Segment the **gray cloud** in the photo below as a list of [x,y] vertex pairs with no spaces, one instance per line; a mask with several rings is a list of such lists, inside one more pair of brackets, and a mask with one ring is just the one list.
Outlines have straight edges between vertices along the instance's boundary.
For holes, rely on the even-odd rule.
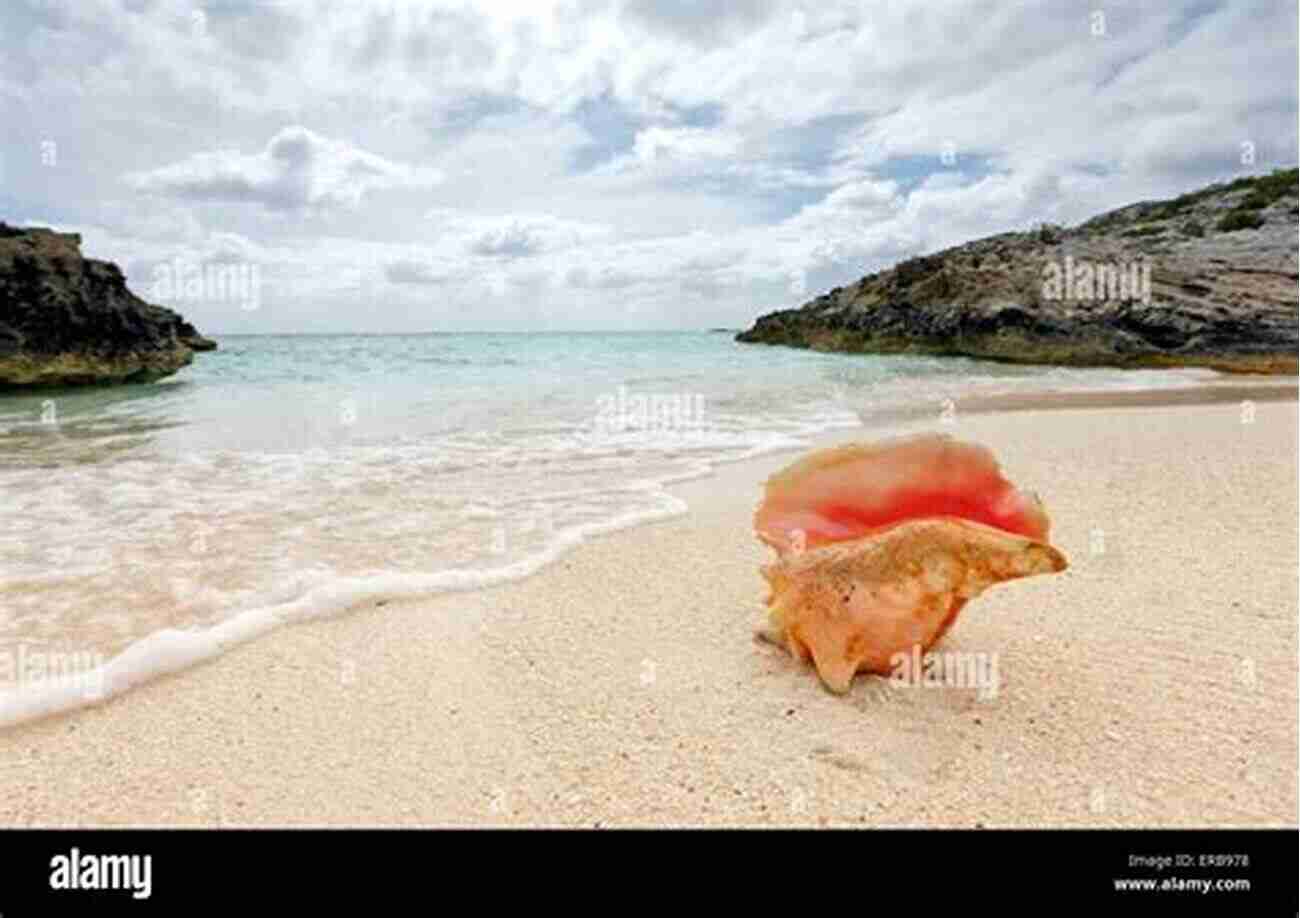
[[706,45],[741,38],[778,13],[783,4],[769,0],[731,0],[724,4],[714,5],[701,3],[696,0],[626,0],[621,9],[629,19],[698,45]]
[[399,260],[388,264],[384,268],[384,276],[389,282],[399,284],[430,285],[439,285],[447,283],[451,279],[450,275],[436,270],[429,264],[412,260]]
[[513,224],[508,226],[487,230],[471,240],[468,246],[470,252],[481,255],[500,255],[510,257],[519,257],[540,252],[544,247],[544,240],[526,225]]

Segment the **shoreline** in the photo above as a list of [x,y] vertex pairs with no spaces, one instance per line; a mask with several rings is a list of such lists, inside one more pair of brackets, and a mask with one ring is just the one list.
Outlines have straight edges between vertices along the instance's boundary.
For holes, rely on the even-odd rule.
[[[1300,391],[1296,378],[1287,376],[1274,383],[1246,383],[1233,378],[1212,379],[1181,387],[1101,390],[1045,390],[995,395],[982,395],[952,399],[948,410],[950,414],[960,413],[977,415],[1024,411],[1063,411],[1085,409],[1112,409],[1218,405],[1228,403],[1297,401]],[[880,424],[920,421],[937,413],[933,402],[929,404],[891,408],[871,413],[871,421]],[[864,427],[872,426],[863,420]]]
[[[715,467],[709,477],[668,486],[667,491],[691,507],[687,514],[586,541],[530,577],[477,590],[366,604],[336,618],[313,619],[236,648],[187,671],[159,677],[105,703],[0,729],[0,771],[14,767],[14,751],[27,747],[30,765],[53,762],[62,779],[87,790],[87,810],[34,781],[0,812],[0,824],[186,824],[590,824],[602,815],[620,824],[845,824],[935,824],[927,811],[893,807],[849,821],[810,803],[801,813],[762,804],[775,791],[749,773],[715,812],[689,808],[691,790],[668,811],[614,804],[610,797],[576,803],[535,799],[537,786],[553,787],[541,764],[560,754],[571,777],[596,766],[581,759],[615,751],[614,773],[627,769],[633,751],[661,745],[646,737],[672,733],[684,744],[699,733],[715,742],[729,733],[724,722],[703,730],[686,728],[715,693],[738,718],[749,752],[759,754],[756,714],[746,700],[756,691],[769,712],[775,697],[790,702],[789,711],[815,709],[814,730],[838,735],[855,729],[844,713],[883,704],[893,692],[861,676],[839,710],[782,652],[749,644],[762,596],[756,568],[764,553],[748,533],[747,518],[764,473],[789,462],[789,450]],[[1237,411],[1222,411],[1232,401],[1258,401],[1254,433],[1295,424],[1294,386],[1209,386],[1133,393],[1060,393],[1033,407],[956,402],[956,422],[939,428],[990,443],[1017,482],[1023,465],[1045,467],[1028,432],[1043,425],[1078,439],[1074,418],[1133,437],[1152,437],[1212,417],[1217,437],[1245,429]],[[279,804],[302,795],[275,778],[296,759],[283,748],[286,732],[302,741],[301,749],[325,748],[362,773],[382,773],[410,791],[410,813],[390,799],[377,808],[351,790],[318,821]],[[825,742],[809,753],[812,761],[860,782],[876,775],[878,793],[924,784],[925,766],[914,761],[899,774]],[[556,748],[556,736],[582,734],[581,718],[601,716],[581,689],[566,684],[567,679],[592,678],[595,698],[610,702],[623,749],[590,737]],[[1022,584],[982,597],[945,644],[977,628],[986,605],[1004,609],[1027,601],[1025,593],[1071,603],[1063,588]],[[267,772],[226,774],[202,763],[202,748],[250,744],[278,765]],[[455,775],[456,791],[422,791],[410,784],[419,755],[436,749]],[[167,745],[160,733],[186,739],[179,772],[144,762],[122,763],[133,739],[159,754]],[[1008,811],[1006,824],[1034,824],[1034,813],[1051,824],[1113,824],[1125,814],[1105,805],[1058,822],[1031,806]],[[1059,525],[1079,553],[1079,530],[1069,522],[1088,501],[1060,502],[1061,484],[1050,476],[1037,478]],[[938,696],[939,712],[968,712],[984,705],[947,691],[921,693],[902,708],[920,708],[923,724],[937,716],[923,699]],[[158,797],[177,776],[193,773],[202,798],[225,801],[218,809]],[[1270,812],[1280,825],[1295,808],[1295,787],[1266,806],[1257,800],[1238,815],[1251,825]],[[687,659],[693,640],[701,643],[714,665],[726,667],[738,683],[726,689]],[[695,686],[674,685],[672,704],[633,705],[619,702],[620,693],[644,702],[665,679],[682,677],[691,672]],[[1120,540],[1128,552],[1111,550],[1112,574],[1132,578],[1142,573],[1125,562],[1134,548]],[[1269,626],[1295,650],[1294,583],[1286,622]],[[109,748],[118,765],[99,775],[86,744]],[[144,776],[158,787],[124,813],[113,794],[139,795]],[[747,607],[720,617],[707,603],[715,592]],[[819,444],[875,435],[869,427],[822,434]],[[510,684],[518,678],[556,703],[551,710],[538,710],[536,698]],[[1171,822],[1148,810],[1128,808],[1143,815],[1134,823],[1188,824],[1185,814]],[[405,723],[410,737],[393,730],[395,760],[379,754],[394,723]],[[897,741],[916,732],[896,716],[884,720]],[[316,794],[327,793],[327,775],[313,766],[309,783]],[[1293,435],[1283,455],[1290,483],[1295,475]],[[682,571],[655,572],[667,557],[682,562]],[[1286,660],[1259,650],[1255,658],[1283,668]],[[897,421],[935,420],[933,412],[915,411]],[[1005,632],[987,646],[1024,645]],[[619,691],[609,691],[611,659],[617,661]],[[467,749],[455,749],[456,727],[469,732]],[[815,800],[815,787],[781,781]],[[950,788],[940,810],[956,818]],[[1294,652],[1290,653],[1290,703],[1294,709]],[[1132,525],[1121,513],[1110,523],[1121,532]],[[826,795],[839,800],[843,789],[834,778]],[[1267,707],[1286,717],[1285,696]],[[709,563],[708,551],[718,551],[724,571]],[[420,719],[436,707],[436,729]],[[1295,773],[1294,755],[1276,774]],[[629,727],[634,721],[647,729],[638,740]],[[502,722],[528,725],[523,732],[501,728]],[[783,734],[780,720],[758,728]],[[428,692],[411,694],[420,680],[429,680]],[[1293,512],[1284,536],[1294,544]],[[1112,646],[1123,646],[1122,636],[1105,634]],[[587,657],[604,663],[589,673]],[[242,803],[234,788],[250,786]],[[1148,431],[1157,415],[1169,422]],[[529,802],[511,804],[512,790]],[[308,692],[295,691],[295,681],[308,683]],[[650,792],[634,781],[638,799]],[[1026,702],[1012,682],[1013,699]],[[516,636],[532,649],[515,648]]]
[[163,629],[140,639],[86,671],[78,670],[64,681],[49,679],[32,691],[0,692],[0,731],[110,701],[156,679],[186,671],[287,626],[351,614],[373,603],[416,602],[451,593],[475,592],[541,575],[569,554],[592,540],[687,514],[690,508],[675,491],[682,483],[712,479],[723,470],[774,457],[787,456],[860,430],[862,437],[899,433],[937,418],[943,430],[949,428],[957,414],[982,415],[1004,412],[1176,406],[1297,400],[1300,389],[1289,377],[1274,377],[1274,383],[1244,384],[1230,376],[1169,388],[1063,390],[1051,389],[894,406],[881,410],[854,410],[859,427],[822,429],[806,447],[779,448],[728,461],[708,461],[694,472],[656,482],[668,505],[659,511],[603,521],[573,530],[541,552],[503,567],[482,570],[454,568],[428,572],[390,571],[375,575],[336,577],[282,603],[244,609],[202,630]]
[[1202,385],[1182,388],[1116,390],[1107,392],[1083,390],[1048,393],[1028,393],[957,400],[956,409],[981,413],[1027,410],[1066,410],[1086,408],[1168,407],[1222,404],[1226,402],[1256,401],[1262,402],[1295,401],[1300,390],[1294,378],[1288,383],[1264,384],[1245,383],[1234,380],[1211,380]]

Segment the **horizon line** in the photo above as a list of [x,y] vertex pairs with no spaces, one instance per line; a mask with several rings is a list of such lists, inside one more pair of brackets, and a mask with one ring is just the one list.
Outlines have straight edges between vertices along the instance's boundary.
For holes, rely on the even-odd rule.
[[738,332],[744,330],[739,327],[712,326],[704,327],[661,329],[650,328],[613,330],[603,329],[570,329],[496,330],[486,329],[406,331],[386,331],[272,332],[204,332],[205,337],[306,337],[351,336],[389,337],[408,336],[444,336],[466,334],[515,334],[519,335],[542,334],[630,334],[669,333],[709,333]]

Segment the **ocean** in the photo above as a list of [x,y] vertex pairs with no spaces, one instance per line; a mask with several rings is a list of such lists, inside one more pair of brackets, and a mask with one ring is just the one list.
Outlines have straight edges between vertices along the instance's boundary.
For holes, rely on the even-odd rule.
[[0,395],[0,725],[109,695],[156,673],[180,668],[285,623],[344,611],[365,602],[485,586],[530,575],[593,535],[681,514],[688,509],[666,486],[751,456],[803,447],[818,433],[873,424],[904,405],[951,413],[951,400],[973,394],[1190,385],[1211,375],[1202,371],[1133,371],[1019,367],[965,359],[827,354],[737,343],[725,332],[230,336],[177,375],[153,384]]

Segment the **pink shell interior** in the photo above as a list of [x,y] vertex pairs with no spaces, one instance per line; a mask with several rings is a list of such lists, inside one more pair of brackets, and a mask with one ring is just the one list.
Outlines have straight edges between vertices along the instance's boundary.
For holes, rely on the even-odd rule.
[[959,442],[940,434],[926,434],[869,444],[857,444],[818,451],[768,479],[765,496],[755,515],[755,531],[780,553],[858,538],[907,520],[931,517],[958,517],[1046,543],[1051,523],[1035,496],[1023,494],[1003,477],[994,455],[984,446]]

